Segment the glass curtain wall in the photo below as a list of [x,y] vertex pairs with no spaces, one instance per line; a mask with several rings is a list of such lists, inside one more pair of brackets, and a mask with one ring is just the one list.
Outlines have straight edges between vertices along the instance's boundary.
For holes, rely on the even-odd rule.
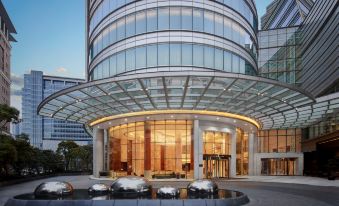
[[192,127],[192,122],[184,120],[168,120],[164,121],[156,121],[150,122],[151,132],[151,169],[153,174],[152,177],[155,178],[172,178],[179,174],[181,178],[193,178],[193,160]]
[[229,167],[230,165],[229,160],[231,152],[230,150],[231,140],[230,134],[228,133],[213,131],[204,131],[203,136],[203,173],[205,178],[222,178],[229,177]]
[[248,133],[245,132],[239,129],[236,130],[237,135],[236,140],[236,171],[237,175],[248,175],[248,165],[249,161],[248,142]]
[[[114,176],[122,176],[131,175],[144,176],[146,162],[149,165],[152,172],[152,178],[173,178],[178,175],[182,178],[193,178],[193,174],[192,123],[191,121],[181,120],[167,120],[165,121],[153,121],[132,123],[116,126],[109,129],[110,145],[110,170],[114,172]],[[147,157],[147,150],[150,150],[149,160]],[[144,141],[149,137],[150,134],[150,141]]]
[[123,39],[149,32],[173,30],[178,30],[202,32],[215,35],[224,38],[228,39],[238,44],[250,52],[250,54],[256,59],[256,44],[251,35],[243,26],[232,19],[217,13],[203,9],[186,7],[163,7],[159,8],[145,10],[130,14],[128,16],[120,18],[116,20],[106,27],[94,38],[93,43],[90,47],[90,60],[94,59],[99,53],[107,47]]
[[144,173],[144,130],[145,122],[139,122],[135,123],[125,124],[113,127],[109,129],[110,159],[110,170],[114,172],[114,176],[118,176],[135,175],[142,176]]
[[153,67],[155,72],[158,68],[156,67],[165,67],[172,66],[189,67],[193,66],[219,70],[223,70],[227,72],[238,73],[252,75],[256,75],[256,71],[251,64],[244,59],[233,52],[216,47],[201,44],[179,43],[162,43],[158,44],[150,44],[128,49],[114,54],[108,57],[101,62],[94,68],[91,70],[90,79],[94,80],[111,77],[121,73]]
[[297,173],[297,159],[295,158],[263,158],[265,159],[261,159],[261,174],[264,175],[296,175]]
[[231,140],[230,135],[229,133],[220,132],[212,131],[205,131],[203,134],[203,142],[204,154],[226,155],[230,155],[231,154],[230,149]]
[[258,142],[258,152],[261,153],[278,153],[297,152],[301,152],[301,129],[283,129],[279,130],[263,130],[259,131]]

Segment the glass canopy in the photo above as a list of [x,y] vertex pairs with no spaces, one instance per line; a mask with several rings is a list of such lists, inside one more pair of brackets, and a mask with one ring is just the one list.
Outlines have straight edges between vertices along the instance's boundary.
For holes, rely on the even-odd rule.
[[[121,76],[90,82],[65,89],[46,98],[39,106],[38,110],[40,115],[87,124],[104,117],[132,112],[144,111],[180,109],[191,110],[203,110],[225,112],[246,116],[254,119],[260,123],[263,129],[304,126],[315,121],[323,115],[331,111],[330,102],[326,102],[326,106],[316,103],[313,97],[308,93],[298,88],[272,80],[263,78],[223,72],[201,72],[197,71],[187,72],[158,72]],[[336,108],[339,104],[337,99]]]

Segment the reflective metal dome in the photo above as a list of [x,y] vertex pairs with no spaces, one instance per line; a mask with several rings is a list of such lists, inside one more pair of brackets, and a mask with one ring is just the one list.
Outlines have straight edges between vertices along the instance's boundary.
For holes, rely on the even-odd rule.
[[103,195],[108,194],[109,190],[110,190],[109,186],[108,186],[105,184],[99,183],[95,183],[97,184],[94,184],[90,187],[88,189],[88,193],[91,195]]
[[187,186],[188,195],[191,196],[201,196],[210,195],[214,195],[218,194],[218,187],[216,183],[210,180],[196,180],[192,182]]
[[131,176],[126,176],[128,177],[124,177],[118,178],[116,181],[115,180],[111,186],[111,192],[116,196],[122,197],[139,196],[146,196],[151,195],[152,189],[152,188],[147,179],[141,177]]
[[37,197],[45,197],[64,196],[71,195],[73,192],[73,188],[71,184],[67,182],[52,181],[50,182],[45,182],[36,187],[34,194]]
[[168,199],[175,198],[179,197],[180,193],[180,190],[174,187],[169,186],[165,186],[160,188],[157,190],[157,197],[160,198]]

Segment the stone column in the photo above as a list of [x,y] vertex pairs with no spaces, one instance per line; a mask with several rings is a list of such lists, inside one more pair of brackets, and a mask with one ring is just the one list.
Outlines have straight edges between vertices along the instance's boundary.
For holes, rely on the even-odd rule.
[[236,177],[236,157],[237,159],[236,154],[236,137],[237,139],[236,129],[234,129],[233,131],[232,129],[231,136],[231,152],[230,169],[230,177]]
[[93,173],[94,177],[99,177],[99,172],[103,170],[104,168],[104,130],[102,129],[95,128],[93,132],[94,135],[93,140]]
[[145,122],[144,129],[144,177],[150,179],[152,178],[151,165],[151,131],[151,127],[149,123],[147,122]]
[[254,174],[255,176],[255,168],[254,166],[255,162],[254,155],[256,147],[255,141],[256,143],[256,137],[255,133],[249,133],[249,146],[248,150],[249,154],[249,175],[253,176]]
[[197,179],[202,179],[203,177],[203,140],[200,133],[199,122],[199,120],[194,120],[193,130],[194,148],[194,178]]

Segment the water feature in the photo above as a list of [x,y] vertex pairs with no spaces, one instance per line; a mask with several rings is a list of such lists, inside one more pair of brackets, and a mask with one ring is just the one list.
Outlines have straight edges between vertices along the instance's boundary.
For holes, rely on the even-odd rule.
[[210,180],[196,180],[188,184],[187,188],[177,188],[172,186],[168,186],[157,188],[152,188],[151,184],[144,178],[132,176],[120,178],[114,181],[111,186],[100,183],[95,184],[87,189],[74,189],[69,183],[63,182],[48,182],[40,184],[33,193],[19,195],[9,199],[5,206],[19,205],[18,206],[24,205],[27,206],[31,205],[38,206],[74,205],[103,206],[116,206],[120,205],[129,206],[140,206],[142,205],[149,206],[172,205],[177,206],[192,205],[196,206],[205,205],[242,205],[249,202],[248,197],[241,192],[223,189],[219,189],[216,183]]

